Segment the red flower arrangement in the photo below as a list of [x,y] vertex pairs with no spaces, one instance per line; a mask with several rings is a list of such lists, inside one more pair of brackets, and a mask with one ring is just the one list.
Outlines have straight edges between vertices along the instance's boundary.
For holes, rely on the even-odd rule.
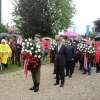
[[25,41],[23,43],[22,54],[22,58],[24,62],[24,72],[26,75],[27,78],[28,70],[30,70],[35,68],[39,68],[41,65],[41,53],[40,46],[35,46],[37,45],[32,44],[32,40],[30,39],[25,39]]

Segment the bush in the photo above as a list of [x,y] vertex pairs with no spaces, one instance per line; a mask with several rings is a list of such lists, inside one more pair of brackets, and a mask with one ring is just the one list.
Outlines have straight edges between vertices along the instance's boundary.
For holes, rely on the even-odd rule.
[[7,29],[4,25],[0,24],[0,33],[5,32],[7,32]]

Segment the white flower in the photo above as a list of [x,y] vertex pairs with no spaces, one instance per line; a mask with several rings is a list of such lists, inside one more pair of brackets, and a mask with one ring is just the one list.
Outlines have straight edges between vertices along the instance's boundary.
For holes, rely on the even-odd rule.
[[37,55],[34,55],[34,57],[37,57]]
[[31,41],[30,37],[28,40]]
[[29,44],[32,46],[32,43]]
[[51,49],[54,50],[54,48]]
[[23,50],[27,52],[27,49]]
[[29,42],[26,43],[29,45]]
[[40,54],[38,57],[39,58],[41,58]]
[[38,49],[38,53],[39,52],[42,50]]
[[36,45],[37,48],[40,48],[40,45]]
[[36,54],[38,51],[35,51]]
[[23,42],[22,45],[23,46],[26,44]]
[[28,43],[27,46],[28,47],[29,47]]
[[32,50],[35,48],[31,47],[31,51]]
[[27,39],[25,39],[25,42],[27,42]]

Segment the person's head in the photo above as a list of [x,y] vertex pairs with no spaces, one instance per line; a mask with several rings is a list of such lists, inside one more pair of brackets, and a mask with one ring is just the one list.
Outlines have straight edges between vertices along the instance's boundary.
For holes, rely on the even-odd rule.
[[69,39],[67,43],[69,44],[67,45],[71,45],[71,41]]
[[7,42],[5,39],[2,39],[1,42],[1,44],[5,45]]
[[62,43],[63,42],[63,38],[59,35],[57,35],[55,36],[55,40],[56,40],[58,45]]
[[36,43],[40,42],[40,38],[36,37],[34,39],[35,44]]

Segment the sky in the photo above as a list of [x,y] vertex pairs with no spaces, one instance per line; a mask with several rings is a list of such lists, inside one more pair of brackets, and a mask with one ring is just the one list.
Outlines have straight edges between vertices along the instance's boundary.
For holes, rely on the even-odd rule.
[[78,29],[78,32],[82,33],[83,32],[84,34],[86,26],[86,25],[90,25],[93,26],[93,21],[97,19],[98,18],[100,18],[100,12],[99,14],[100,4],[100,0],[74,0],[74,4],[76,5],[76,9],[77,9],[76,13],[73,19],[73,20],[76,25]]
[[12,14],[14,8],[12,4],[12,1],[14,0],[2,0],[2,23],[6,25],[7,24],[12,25],[12,17],[13,19]]
[[[100,8],[100,0],[73,0],[75,5],[76,5],[76,13],[73,19],[73,20],[77,27],[77,32],[80,33],[85,32],[85,26],[88,25],[92,25],[94,20],[95,20],[100,17],[100,13],[98,13]],[[12,20],[11,22],[12,17],[11,12],[12,14],[13,8],[12,1],[14,0],[2,0],[2,20],[3,24],[7,24],[8,23],[10,25],[12,25]]]

